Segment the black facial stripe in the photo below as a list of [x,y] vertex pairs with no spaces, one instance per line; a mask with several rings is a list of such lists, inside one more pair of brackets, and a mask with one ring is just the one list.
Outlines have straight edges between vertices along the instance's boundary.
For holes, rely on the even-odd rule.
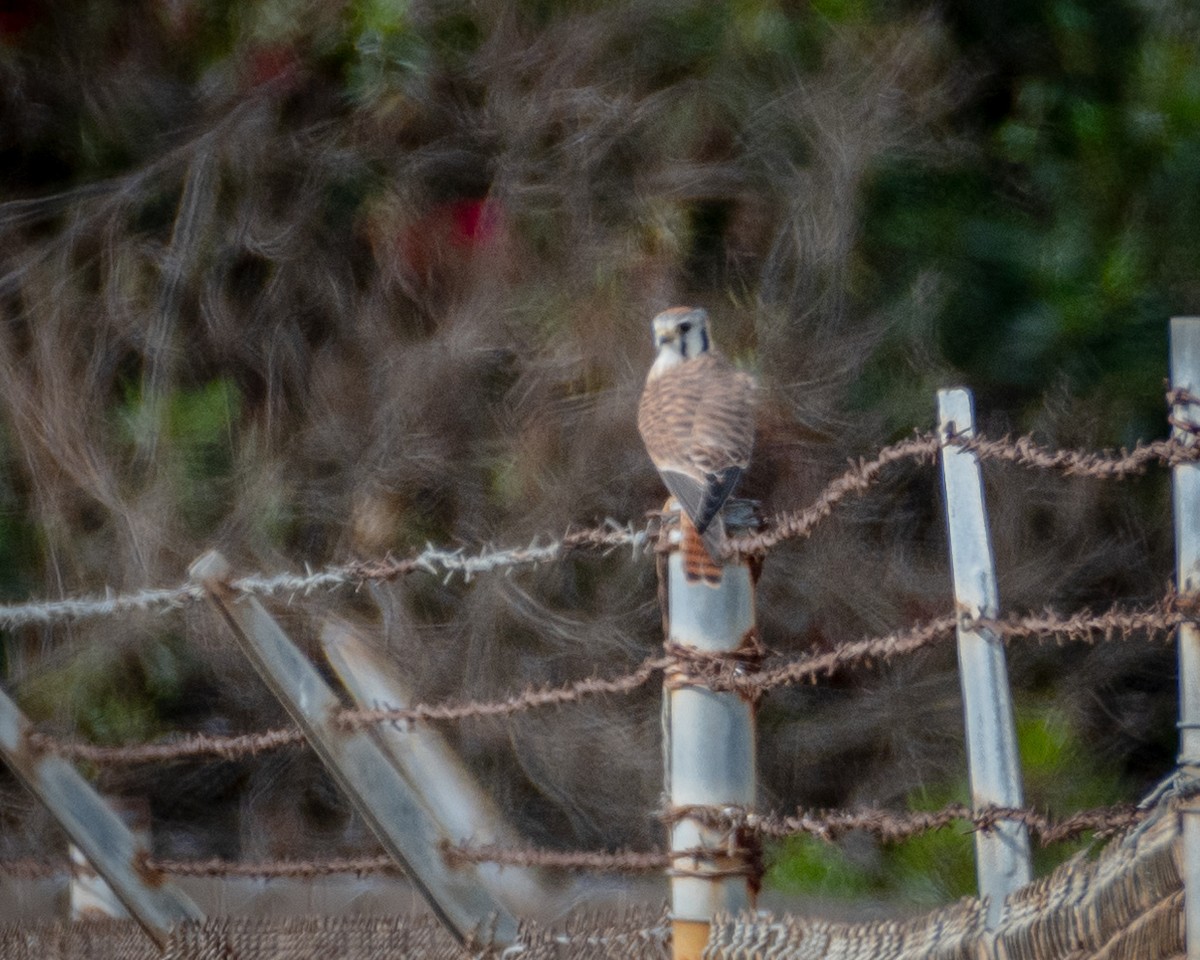
[[701,352],[707,352],[709,348],[709,339],[706,327],[701,327]]

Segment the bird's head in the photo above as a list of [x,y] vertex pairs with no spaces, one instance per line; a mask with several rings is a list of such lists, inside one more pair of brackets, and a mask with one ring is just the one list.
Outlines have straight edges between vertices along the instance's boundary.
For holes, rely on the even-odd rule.
[[654,371],[659,372],[682,361],[708,351],[710,343],[707,312],[703,308],[683,307],[673,307],[658,314],[652,321],[652,328],[658,355],[654,365]]

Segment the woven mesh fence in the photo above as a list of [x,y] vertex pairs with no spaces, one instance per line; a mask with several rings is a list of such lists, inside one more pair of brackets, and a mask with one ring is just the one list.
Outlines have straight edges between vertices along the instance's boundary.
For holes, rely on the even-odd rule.
[[[1008,898],[998,929],[986,930],[984,905],[972,898],[908,920],[841,923],[796,917],[776,918],[760,915],[718,918],[704,956],[710,960],[1007,960],[1182,960],[1184,948],[1183,902],[1178,817],[1175,807],[1165,803],[1154,815],[1091,859],[1081,855]],[[161,952],[133,921],[53,922],[21,923],[0,927],[0,955],[7,960],[142,960],[266,960],[317,960],[397,957],[407,960],[461,960],[503,957],[507,960],[590,960],[604,957],[661,960],[669,955],[669,925],[662,912],[642,912],[578,917],[554,928],[525,924],[515,945],[502,949],[460,945],[431,918],[366,917],[259,919],[219,918],[179,925]]]

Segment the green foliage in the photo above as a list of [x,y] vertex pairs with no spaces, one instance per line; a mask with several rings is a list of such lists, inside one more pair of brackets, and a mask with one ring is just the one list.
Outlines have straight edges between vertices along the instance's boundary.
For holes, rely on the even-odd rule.
[[[117,432],[134,451],[151,451],[158,469],[170,471],[180,513],[190,532],[200,535],[210,532],[215,524],[228,510],[233,492],[233,435],[239,412],[239,397],[236,387],[228,379],[218,378],[194,388],[175,388],[163,399],[148,399],[139,385],[127,386],[123,402],[113,411]],[[278,525],[278,519],[269,510],[264,518],[264,530]]]
[[856,897],[879,891],[881,885],[878,878],[864,866],[851,862],[836,845],[812,837],[798,836],[767,846],[767,872],[763,882],[770,888],[791,893],[801,893],[832,897]]
[[[981,114],[980,147],[953,164],[928,165],[899,156],[876,171],[864,223],[866,266],[875,297],[903,298],[918,277],[935,278],[941,295],[932,306],[932,327],[946,356],[978,391],[1032,411],[1049,384],[1109,397],[1115,420],[1107,425],[1109,440],[1130,442],[1158,410],[1166,315],[1185,307],[1197,292],[1193,265],[1200,256],[1200,239],[1193,228],[1197,200],[1192,186],[1200,157],[1200,60],[1195,57],[1194,39],[1178,19],[1141,16],[1124,3],[1085,4],[1064,0],[1028,12],[1028,27],[1040,40],[1021,53],[1000,38],[965,38],[985,61],[995,56],[1006,72],[980,80],[980,93],[1003,108]],[[896,336],[926,336],[928,319]],[[898,344],[877,357],[885,370]]]
[[166,732],[160,719],[183,693],[189,674],[196,668],[185,644],[178,636],[166,636],[156,642],[146,642],[129,649],[117,651],[98,645],[88,646],[62,667],[40,673],[23,686],[20,697],[22,708],[36,719],[54,716],[67,723],[81,736],[98,743],[113,745],[151,740]]
[[483,38],[480,21],[465,5],[447,4],[431,16],[415,16],[407,0],[356,0],[348,6],[344,39],[349,51],[345,76],[348,94],[357,102],[367,106],[387,103],[396,97],[419,98],[424,92],[431,73],[440,70],[458,70],[464,66]]
[[[893,889],[921,904],[942,903],[976,892],[973,837],[962,825],[956,825],[918,835],[885,851],[886,867]],[[909,809],[932,811],[951,803],[969,804],[969,789],[964,778],[954,782],[920,789],[909,798]]]

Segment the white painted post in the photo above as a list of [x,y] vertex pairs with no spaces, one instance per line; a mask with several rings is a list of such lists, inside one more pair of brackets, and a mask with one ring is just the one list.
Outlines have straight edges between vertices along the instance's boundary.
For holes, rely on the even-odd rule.
[[[666,671],[663,718],[666,790],[672,812],[692,806],[732,807],[751,811],[757,798],[755,704],[738,692],[716,692],[688,683],[686,666]],[[670,839],[671,852],[709,848],[703,856],[675,856],[670,877],[674,960],[698,960],[708,940],[712,918],[718,913],[743,911],[754,907],[757,880],[747,851],[734,848],[722,834],[684,815],[673,822]],[[747,563],[726,563],[720,584],[688,583],[683,573],[681,555],[674,550],[667,561],[670,643],[701,652],[737,652],[754,644],[755,609],[753,580]]]
[[450,867],[441,853],[441,844],[458,839],[441,833],[439,821],[396,769],[371,730],[344,728],[338,717],[342,701],[256,598],[236,596],[228,586],[229,564],[215,551],[194,562],[190,572],[193,579],[202,584],[249,660],[304,733],[306,738],[386,851],[404,870],[439,919],[462,942],[479,940],[509,947],[518,938],[518,922],[514,915],[476,880],[476,872],[468,866]]
[[172,927],[180,921],[204,918],[193,902],[167,878],[146,866],[150,851],[143,846],[104,800],[66,759],[36,751],[30,743],[31,724],[9,697],[0,690],[0,754],[28,789],[45,805],[73,843],[77,845],[134,918],[160,947],[166,946]]
[[[1172,474],[1177,590],[1181,597],[1194,601],[1200,591],[1200,463],[1182,463],[1174,466]],[[1195,623],[1183,623],[1178,630],[1179,715],[1180,745],[1177,763],[1180,772],[1190,779],[1200,776],[1200,631]],[[1183,805],[1182,814],[1185,934],[1188,960],[1200,960],[1200,812],[1194,800]],[[1172,387],[1200,396],[1200,317],[1174,317],[1170,323],[1170,367]],[[1173,411],[1177,419],[1200,427],[1200,404],[1178,404]],[[1173,431],[1174,438],[1190,445],[1197,441],[1186,429],[1176,426]]]
[[[1022,807],[1023,793],[1004,647],[991,631],[971,626],[976,617],[997,617],[999,608],[992,547],[984,505],[982,479],[977,456],[948,442],[952,436],[974,436],[973,402],[969,390],[947,389],[938,391],[938,430],[941,443],[943,484],[958,623],[957,638],[973,810],[991,806]],[[994,929],[1001,916],[1006,896],[1032,879],[1028,831],[1024,824],[1009,821],[997,824],[992,830],[975,832],[979,897],[988,899],[987,924]]]

